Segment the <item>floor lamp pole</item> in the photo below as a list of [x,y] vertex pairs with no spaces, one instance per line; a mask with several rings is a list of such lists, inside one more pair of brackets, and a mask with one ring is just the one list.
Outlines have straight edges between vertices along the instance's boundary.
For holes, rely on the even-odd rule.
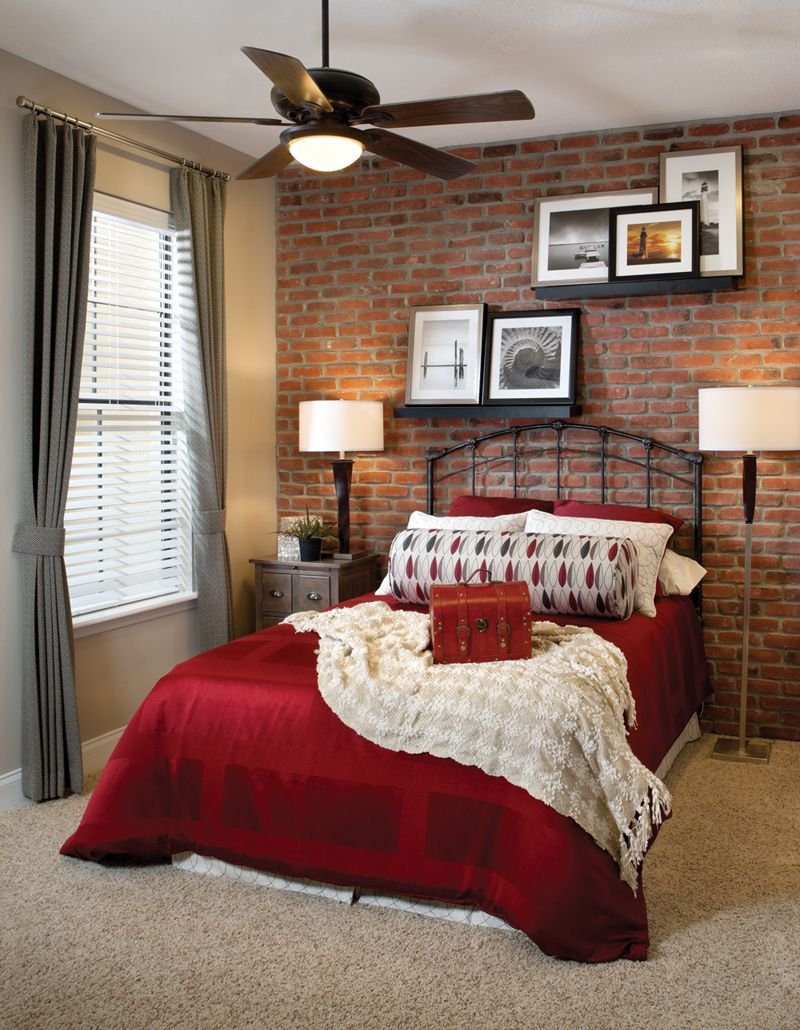
[[738,753],[746,753],[746,735],[748,684],[749,647],[751,602],[752,539],[752,523],[748,522],[745,527],[744,603],[742,642],[740,697]]
[[747,742],[746,737],[751,592],[752,550],[752,527],[755,510],[756,478],[756,457],[752,454],[746,454],[743,459],[743,501],[745,524],[744,606],[742,635],[741,674],[738,739],[719,738],[712,753],[713,757],[736,761],[769,762],[771,742],[762,740]]

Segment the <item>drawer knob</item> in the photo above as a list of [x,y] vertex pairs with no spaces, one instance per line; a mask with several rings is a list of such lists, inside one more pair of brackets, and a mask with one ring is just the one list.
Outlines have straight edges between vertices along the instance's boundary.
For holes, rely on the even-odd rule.
[[308,600],[315,602],[322,601],[322,594],[316,591],[312,591],[306,595]]
[[281,590],[277,589],[270,590],[270,596],[274,598],[281,598],[285,595]]

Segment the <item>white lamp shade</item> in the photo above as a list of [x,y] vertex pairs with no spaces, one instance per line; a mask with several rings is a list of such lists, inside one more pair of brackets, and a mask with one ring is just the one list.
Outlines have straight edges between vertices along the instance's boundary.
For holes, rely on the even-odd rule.
[[699,451],[765,451],[800,450],[800,387],[723,387],[698,390],[699,406]]
[[299,402],[299,450],[316,452],[337,451],[342,454],[346,451],[383,451],[383,403],[378,401],[316,400]]

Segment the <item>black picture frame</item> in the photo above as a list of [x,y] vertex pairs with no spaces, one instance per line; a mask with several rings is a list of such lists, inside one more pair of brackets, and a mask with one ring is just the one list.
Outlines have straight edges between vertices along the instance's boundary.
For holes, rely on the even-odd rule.
[[486,356],[483,387],[483,405],[564,405],[576,403],[580,308],[554,309],[492,313],[487,317]]
[[610,211],[609,242],[609,282],[676,279],[699,276],[699,205],[697,201],[682,201],[670,203],[634,206]]

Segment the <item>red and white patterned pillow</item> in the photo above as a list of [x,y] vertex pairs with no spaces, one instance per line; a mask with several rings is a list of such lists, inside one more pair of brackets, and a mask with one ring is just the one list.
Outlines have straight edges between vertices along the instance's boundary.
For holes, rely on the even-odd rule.
[[673,529],[671,525],[630,521],[617,519],[583,518],[556,515],[532,511],[527,515],[525,529],[527,533],[587,535],[631,540],[636,546],[638,558],[638,571],[634,606],[636,611],[651,617],[656,616],[655,597],[659,566]]
[[636,547],[628,540],[602,537],[543,534],[476,532],[440,529],[406,529],[395,537],[390,550],[389,573],[391,592],[398,599],[419,604],[429,603],[431,585],[463,582],[473,575],[472,582],[523,581],[528,585],[532,611],[543,614],[569,614],[625,619],[633,612],[638,566]]

